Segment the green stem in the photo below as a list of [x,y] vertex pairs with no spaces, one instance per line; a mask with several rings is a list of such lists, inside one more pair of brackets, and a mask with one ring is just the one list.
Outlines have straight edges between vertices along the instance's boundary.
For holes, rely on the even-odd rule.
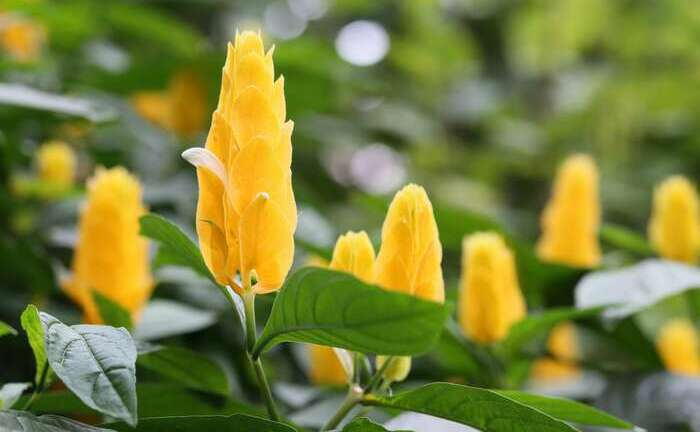
[[335,414],[323,427],[320,431],[328,431],[336,428],[347,415],[362,399],[362,390],[358,387],[353,387],[351,386],[345,399]]
[[278,421],[280,417],[278,413],[270,387],[262,365],[260,357],[254,359],[252,352],[254,346],[257,338],[254,302],[255,302],[255,295],[250,286],[247,286],[242,297],[244,302],[246,327],[246,343],[247,357],[251,365],[255,371],[258,383],[267,408],[269,418],[274,421]]
[[43,391],[43,390],[48,373],[49,369],[49,365],[47,360],[44,364],[40,378],[39,382],[35,386],[32,395],[23,408],[23,410],[27,411]]
[[372,377],[370,381],[365,388],[363,392],[364,394],[368,394],[375,390],[376,387],[380,382],[382,378],[384,371],[388,368],[390,364],[394,359],[394,357],[390,357],[385,360],[382,366],[378,369]]

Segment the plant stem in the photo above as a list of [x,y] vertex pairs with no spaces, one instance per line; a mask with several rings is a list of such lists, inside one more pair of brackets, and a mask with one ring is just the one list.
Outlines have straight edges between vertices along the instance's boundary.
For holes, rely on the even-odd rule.
[[372,377],[370,381],[365,388],[363,392],[364,394],[368,394],[374,390],[381,380],[384,372],[389,366],[392,361],[393,363],[394,357],[388,357],[383,364],[375,373]]
[[46,361],[43,366],[43,367],[39,382],[36,384],[32,394],[30,398],[24,406],[22,410],[28,410],[43,391],[43,390],[48,373],[49,367],[48,361]]
[[362,399],[363,392],[361,388],[356,386],[351,386],[345,399],[335,414],[323,427],[320,431],[328,431],[336,428],[347,415]]
[[257,338],[254,302],[255,302],[255,295],[250,286],[247,286],[242,297],[244,302],[245,310],[246,334],[246,345],[247,357],[256,374],[257,379],[261,392],[266,404],[268,415],[270,419],[276,421],[280,418],[276,408],[272,393],[260,358],[254,359],[251,354]]

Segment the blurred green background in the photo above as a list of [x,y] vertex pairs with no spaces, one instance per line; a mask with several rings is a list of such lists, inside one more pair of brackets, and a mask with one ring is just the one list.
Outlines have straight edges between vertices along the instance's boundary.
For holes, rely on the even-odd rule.
[[[261,29],[267,46],[275,45],[276,74],[284,74],[289,119],[295,120],[293,180],[300,212],[297,263],[304,264],[311,252],[327,253],[337,235],[348,229],[365,229],[378,241],[385,199],[408,181],[425,185],[437,209],[468,209],[495,219],[530,243],[538,236],[538,220],[557,164],[568,154],[582,151],[594,156],[600,167],[604,220],[645,233],[653,185],[669,174],[683,173],[693,179],[700,165],[700,7],[698,0],[372,0],[174,1],[3,0],[0,11],[0,319],[15,324],[22,309],[31,300],[78,322],[80,312],[61,294],[57,281],[70,265],[77,213],[87,179],[97,166],[125,165],[141,179],[148,207],[192,231],[197,195],[194,170],[178,156],[186,147],[203,145],[217,97],[227,43],[238,29]],[[49,140],[65,140],[78,154],[77,186],[59,198],[46,196],[35,183],[37,147]],[[189,280],[165,274],[155,296],[180,299],[207,309],[221,310],[215,290],[193,289]],[[188,345],[229,357],[236,342],[234,317],[227,316],[220,326],[189,338]],[[3,345],[0,381],[31,375],[29,349],[19,341],[13,346]],[[455,288],[459,267],[459,237],[445,242],[447,288]],[[25,350],[24,355],[6,354],[11,350]],[[277,371],[282,377],[296,370]]]

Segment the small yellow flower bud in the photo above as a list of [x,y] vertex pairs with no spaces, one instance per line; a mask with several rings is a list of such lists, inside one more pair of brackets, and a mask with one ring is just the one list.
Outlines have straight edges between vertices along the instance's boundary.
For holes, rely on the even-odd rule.
[[46,29],[39,23],[6,14],[0,14],[0,18],[3,22],[0,26],[0,47],[14,59],[21,62],[28,62],[36,60],[40,56],[46,37]]
[[442,249],[431,203],[424,188],[413,184],[409,184],[397,192],[389,207],[382,229],[382,242],[375,266],[375,283],[386,289],[416,296],[420,298],[442,303],[444,299],[444,284],[441,267]]
[[138,181],[123,168],[117,167],[109,170],[98,168],[94,177],[88,181],[88,197],[80,217],[78,239],[73,260],[73,277],[62,286],[67,294],[83,308],[85,323],[102,323],[99,312],[93,300],[92,291],[96,291],[115,302],[131,313],[134,318],[138,318],[139,312],[150,296],[153,287],[148,258],[148,243],[140,234],[139,219],[145,211],[142,201],[141,187]]
[[700,346],[698,342],[698,335],[696,329],[690,321],[683,319],[675,319],[663,325],[657,337],[656,342],[657,350],[663,363],[668,371],[675,373],[687,375],[700,375]]
[[567,322],[555,326],[550,333],[547,344],[547,349],[549,353],[553,358],[548,357],[539,359],[534,362],[531,372],[531,376],[536,379],[543,380],[559,380],[573,377],[579,374],[580,370],[576,362],[579,357],[576,330],[573,324]]
[[411,356],[404,356],[390,357],[378,355],[375,361],[375,367],[379,370],[389,358],[391,362],[387,367],[382,376],[385,381],[392,382],[400,382],[405,380],[410,372],[411,368]]
[[340,361],[337,356],[333,348],[329,347],[310,344],[308,347],[310,358],[310,368],[309,373],[311,381],[316,385],[341,386],[347,384],[348,379]]
[[69,145],[60,141],[51,141],[41,146],[36,154],[36,163],[40,179],[45,183],[63,191],[67,190],[73,185],[76,168],[76,158],[75,154]]
[[526,313],[525,302],[519,287],[513,254],[508,248],[501,236],[495,233],[485,232],[465,237],[463,242],[462,273],[460,284],[459,313],[459,322],[465,334],[475,341],[486,344],[499,341],[505,337],[513,324],[523,318]]
[[[199,190],[196,223],[200,246],[205,262],[218,281],[237,290],[247,289],[254,278],[256,283],[253,288],[256,293],[272,292],[280,288],[292,264],[297,214],[291,179],[291,138],[293,123],[285,120],[286,110],[282,77],[275,81],[272,50],[265,53],[261,37],[252,31],[236,35],[235,45],[229,44],[226,62],[223,69],[221,91],[205,147],[189,149],[182,156],[197,167]],[[241,275],[242,287],[235,281],[237,272]]]
[[689,180],[681,176],[672,176],[657,186],[654,192],[653,212],[648,227],[648,235],[651,243],[661,256],[668,259],[693,264],[697,262],[700,251],[700,208],[697,190]]
[[598,187],[598,171],[592,158],[586,155],[575,155],[568,158],[560,167],[555,180],[551,198],[544,211],[541,218],[542,232],[537,248],[539,257],[544,260],[579,267],[595,267],[600,261],[601,255],[598,240],[598,233],[601,217]]
[[330,268],[334,270],[343,271],[351,274],[368,283],[371,283],[374,273],[375,252],[372,244],[366,232],[355,232],[349,231],[344,235],[340,236],[337,241],[334,250]]

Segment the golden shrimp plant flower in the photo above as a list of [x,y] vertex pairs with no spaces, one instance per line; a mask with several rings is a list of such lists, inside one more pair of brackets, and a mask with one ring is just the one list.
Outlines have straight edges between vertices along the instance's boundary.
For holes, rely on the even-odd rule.
[[[283,78],[274,79],[273,50],[265,52],[260,34],[245,32],[236,35],[235,44],[229,44],[218,103],[204,148],[193,148],[183,152],[183,157],[198,168],[199,195],[196,219],[196,227],[201,251],[208,267],[219,283],[230,286],[240,292],[251,290],[256,293],[272,292],[280,288],[292,264],[294,249],[293,235],[296,227],[297,215],[291,180],[291,136],[294,122],[285,121],[286,113]],[[241,284],[235,278],[239,273]]]
[[[409,184],[396,193],[389,207],[382,229],[382,241],[374,269],[374,282],[385,289],[415,296],[430,301],[444,303],[444,282],[441,268],[442,250],[432,205],[426,192],[421,186]],[[384,378],[390,381],[400,381],[406,378],[410,370],[411,361],[410,357],[394,357],[384,372]],[[376,364],[379,369],[388,359],[383,356],[377,356]]]
[[687,178],[680,176],[672,176],[657,186],[654,192],[653,210],[648,229],[648,236],[653,246],[663,258],[693,264],[697,262],[700,251],[700,205],[696,188]]
[[579,267],[594,267],[600,262],[601,254],[598,239],[598,233],[601,220],[601,212],[599,200],[599,184],[597,167],[590,156],[578,154],[567,158],[559,169],[553,186],[551,198],[541,217],[542,234],[537,245],[537,251],[540,258],[544,260]]
[[60,141],[51,141],[42,145],[36,153],[36,164],[39,176],[42,182],[56,187],[65,190],[71,187],[74,181],[77,162],[75,154],[71,147],[67,143]]
[[514,256],[500,235],[490,232],[484,232],[465,237],[463,244],[462,267],[459,301],[459,323],[464,333],[473,340],[485,344],[497,342],[505,337],[513,324],[526,316],[526,305],[518,283]]
[[577,363],[579,356],[579,345],[575,326],[570,322],[564,322],[554,327],[550,333],[547,342],[547,351],[550,356],[541,358],[535,361],[532,366],[531,375],[534,379],[543,380],[561,380],[575,377],[580,374],[580,369]]
[[657,350],[666,369],[671,372],[686,375],[691,375],[695,376],[700,375],[700,345],[698,339],[698,333],[695,327],[689,320],[685,319],[676,318],[664,324],[657,335],[656,342]]
[[124,168],[118,167],[110,169],[98,168],[96,174],[88,182],[87,202],[81,212],[78,229],[78,238],[73,261],[73,275],[63,286],[65,291],[83,310],[85,323],[101,323],[102,320],[93,299],[92,291],[96,291],[119,305],[132,314],[133,319],[137,319],[142,308],[150,296],[154,285],[149,268],[147,240],[140,236],[139,218],[145,213],[140,182]]

